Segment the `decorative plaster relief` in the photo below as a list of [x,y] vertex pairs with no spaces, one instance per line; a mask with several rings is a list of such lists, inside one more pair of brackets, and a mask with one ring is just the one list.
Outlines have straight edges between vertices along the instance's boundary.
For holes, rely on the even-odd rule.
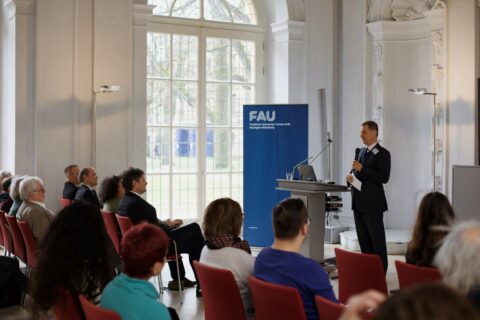
[[392,12],[390,7],[392,2],[392,0],[368,0],[368,2],[367,23],[378,21],[382,21],[393,20],[392,17]]
[[383,113],[384,109],[383,104],[383,64],[383,44],[379,41],[374,41],[373,44],[373,80],[372,78],[373,86],[372,85],[373,90],[372,94],[373,100],[373,105],[372,112],[373,120],[379,125],[378,140],[383,143]]
[[429,9],[426,2],[423,0],[393,0],[391,5],[392,13],[392,17],[397,21],[405,21],[410,20],[419,19],[424,17],[422,12]]

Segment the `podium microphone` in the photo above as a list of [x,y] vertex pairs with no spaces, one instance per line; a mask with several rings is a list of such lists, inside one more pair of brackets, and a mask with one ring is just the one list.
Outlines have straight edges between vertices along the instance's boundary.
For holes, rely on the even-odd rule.
[[[355,156],[354,160],[357,161],[358,161],[359,157],[360,150],[361,150],[360,148],[356,148],[355,151]],[[353,168],[350,172],[350,174],[354,173],[355,171]]]
[[295,169],[302,164],[306,162],[309,163],[307,162],[315,156],[311,156],[305,159],[293,166],[291,173],[292,177],[292,180],[295,172]]

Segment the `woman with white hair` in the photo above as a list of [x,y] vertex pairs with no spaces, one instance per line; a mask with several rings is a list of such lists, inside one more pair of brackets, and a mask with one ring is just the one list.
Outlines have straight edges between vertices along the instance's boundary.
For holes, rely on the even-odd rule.
[[461,293],[466,295],[475,305],[480,310],[480,222],[476,221],[466,221],[454,226],[450,233],[446,236],[442,245],[435,256],[434,265],[436,265],[442,274],[445,283],[456,289]]

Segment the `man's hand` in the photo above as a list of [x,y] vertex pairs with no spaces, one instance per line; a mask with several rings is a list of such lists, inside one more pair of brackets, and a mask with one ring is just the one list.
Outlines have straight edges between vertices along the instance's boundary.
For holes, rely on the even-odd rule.
[[345,311],[341,314],[340,320],[358,320],[365,319],[365,315],[371,315],[371,312],[375,310],[382,302],[386,300],[386,296],[384,294],[372,289],[362,293],[353,296],[349,298]]
[[352,169],[356,171],[361,171],[363,167],[363,166],[359,161],[355,160],[354,162],[353,160]]
[[353,175],[350,174],[346,176],[347,183],[348,181],[351,185],[353,182]]
[[182,225],[183,224],[183,220],[179,219],[171,220],[172,219],[169,219],[165,220],[165,222],[168,226],[172,228],[176,228]]

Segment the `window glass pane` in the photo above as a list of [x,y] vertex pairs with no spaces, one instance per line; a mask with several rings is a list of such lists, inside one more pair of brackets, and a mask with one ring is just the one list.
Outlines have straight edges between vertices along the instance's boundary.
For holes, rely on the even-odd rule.
[[172,56],[173,62],[173,73],[172,75],[173,79],[192,80],[197,80],[198,68],[198,38],[194,36],[177,35],[173,35],[173,52]]
[[254,103],[255,93],[255,87],[252,85],[237,85],[233,84],[232,87],[232,126],[243,126],[243,104],[250,104]]
[[232,82],[255,83],[255,43],[252,41],[232,40]]
[[163,33],[158,33],[148,32],[147,35],[147,77],[168,78],[170,77],[170,35]]
[[170,81],[149,79],[147,81],[147,124],[169,125],[170,120]]
[[229,81],[230,77],[230,39],[214,38],[207,38],[206,61],[207,65],[206,67],[207,77],[207,81]]
[[243,171],[243,129],[233,129],[232,132],[231,140],[232,146],[232,171]]
[[207,169],[208,172],[217,172],[228,171],[230,168],[230,144],[229,129],[219,128],[208,128],[206,134],[206,144],[207,148],[206,152],[207,158],[206,157]]
[[204,7],[204,16],[206,20],[220,21],[225,22],[232,22],[232,18],[228,9],[223,0],[205,0]]
[[148,185],[147,186],[147,198],[150,203],[156,208],[157,216],[158,218],[163,220],[169,218],[169,194],[170,190],[169,181],[169,175],[163,175],[147,174],[146,177]]
[[175,17],[198,19],[200,18],[200,8],[199,1],[201,0],[177,0],[174,5],[172,12],[172,16]]
[[197,219],[197,177],[195,173],[190,175],[172,175],[172,218],[187,219]]
[[230,86],[227,84],[223,84],[207,83],[206,90],[206,125],[229,125],[230,96]]
[[243,209],[243,173],[235,173],[231,175],[232,183],[232,192],[231,197],[240,204]]
[[197,125],[197,111],[198,107],[197,100],[197,82],[175,81],[173,83],[173,106],[172,110],[173,116],[172,121],[173,125]]
[[233,23],[256,24],[257,22],[255,8],[252,0],[226,0],[230,8],[233,18]]
[[176,127],[178,128],[173,128],[173,151],[172,168],[173,172],[195,172],[197,169],[197,156],[196,158],[197,150],[197,139],[196,141],[197,133],[197,128],[180,128]]
[[170,140],[170,132],[169,128],[151,127],[147,127],[147,173],[164,173],[169,172],[170,152],[170,148],[169,144]]
[[230,192],[230,174],[206,174],[206,205],[207,205],[214,200],[219,198],[226,197],[231,197]]
[[153,11],[154,16],[155,15],[159,15],[168,16],[170,15],[170,10],[171,6],[174,1],[175,0],[148,0],[148,4],[156,6]]

